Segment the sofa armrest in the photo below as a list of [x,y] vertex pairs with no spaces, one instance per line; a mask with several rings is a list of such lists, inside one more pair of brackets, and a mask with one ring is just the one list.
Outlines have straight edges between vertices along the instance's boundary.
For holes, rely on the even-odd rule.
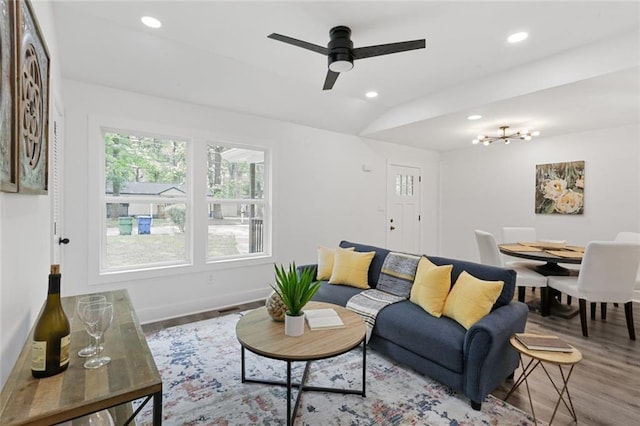
[[296,267],[298,274],[300,275],[304,269],[312,269],[314,278],[314,280],[317,275],[317,269],[318,265],[316,264],[308,264],[304,265],[300,265]]
[[513,373],[519,362],[518,354],[509,343],[510,337],[515,333],[524,332],[528,314],[528,305],[518,302],[512,302],[493,311],[472,326],[466,333],[464,344],[464,380],[465,394],[476,402],[480,402],[508,376]]

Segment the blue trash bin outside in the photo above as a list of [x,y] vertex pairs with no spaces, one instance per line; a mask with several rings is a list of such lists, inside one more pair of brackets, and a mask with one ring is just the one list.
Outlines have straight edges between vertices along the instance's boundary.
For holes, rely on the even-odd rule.
[[150,234],[152,217],[150,216],[139,216],[137,217],[138,225],[138,234]]

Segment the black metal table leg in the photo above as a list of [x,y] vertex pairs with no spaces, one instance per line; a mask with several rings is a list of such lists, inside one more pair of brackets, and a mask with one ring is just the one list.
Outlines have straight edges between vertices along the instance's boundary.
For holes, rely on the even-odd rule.
[[245,376],[245,350],[244,346],[241,345],[241,382],[244,383],[245,383],[246,379]]
[[362,371],[363,369],[362,382],[362,396],[366,398],[366,346],[366,342],[363,342],[363,366]]
[[[287,365],[286,381],[266,380],[250,377],[246,377],[245,347],[241,345],[241,377],[242,383],[255,383],[271,385],[284,386],[287,388],[287,426],[293,425],[301,402],[301,396],[303,391],[312,391],[360,395],[366,398],[366,342],[363,341],[362,376],[362,389],[344,389],[323,387],[311,386],[307,386],[306,383],[309,373],[312,361],[307,361],[305,367],[303,374],[299,382],[292,382],[292,361],[289,360],[285,361]],[[294,407],[292,408],[292,388],[297,386],[298,390]]]
[[161,390],[153,395],[153,426],[160,426],[162,423],[162,390]]
[[291,417],[291,361],[287,361],[287,380],[286,384],[287,388],[287,426],[291,426],[293,422],[293,420]]

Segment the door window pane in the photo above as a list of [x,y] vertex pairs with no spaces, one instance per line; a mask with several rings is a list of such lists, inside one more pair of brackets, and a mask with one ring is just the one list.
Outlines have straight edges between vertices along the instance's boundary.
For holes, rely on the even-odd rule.
[[414,185],[414,176],[410,175],[398,174],[395,181],[395,192],[397,196],[407,196],[412,197],[414,194],[413,183]]

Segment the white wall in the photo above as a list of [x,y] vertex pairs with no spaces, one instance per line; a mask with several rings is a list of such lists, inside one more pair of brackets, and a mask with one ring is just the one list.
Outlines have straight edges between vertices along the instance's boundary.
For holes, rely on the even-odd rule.
[[[502,225],[535,225],[541,238],[566,239],[578,245],[593,239],[610,239],[620,230],[640,231],[640,130],[638,125],[537,140],[531,143],[477,147],[441,154],[221,110],[181,103],[69,81],[60,86],[52,15],[49,2],[33,2],[51,54],[51,98],[60,100],[64,94],[65,117],[64,222],[71,244],[63,248],[63,296],[127,287],[142,321],[147,321],[235,304],[263,296],[273,275],[271,263],[256,266],[201,269],[188,274],[129,282],[93,283],[88,271],[89,231],[96,221],[87,216],[89,169],[87,124],[89,116],[100,115],[167,124],[208,133],[226,141],[270,146],[274,154],[274,262],[314,262],[316,245],[336,245],[342,238],[382,246],[385,241],[385,184],[387,163],[394,160],[423,168],[421,252],[473,260],[478,259],[473,229],[482,228],[499,235]],[[50,197],[0,194],[0,385],[4,384],[46,294],[46,279],[50,262]],[[586,160],[585,215],[572,217],[535,215],[533,211],[535,164],[575,160]],[[372,171],[363,173],[361,165],[366,163]]]
[[[31,327],[46,297],[50,258],[51,237],[49,196],[42,196],[0,193],[0,387],[4,384],[22,348]],[[60,84],[56,44],[50,2],[31,2],[47,43],[50,56],[50,100],[58,99],[60,95]],[[49,110],[54,107],[51,102]]]
[[[479,261],[474,229],[481,229],[493,233],[500,242],[502,226],[531,226],[537,229],[538,238],[566,240],[573,244],[583,245],[592,240],[612,240],[619,231],[640,231],[640,125],[622,127],[547,138],[542,136],[529,142],[514,142],[509,145],[474,146],[464,150],[448,152],[441,155],[441,202],[440,223],[441,255]],[[549,215],[535,215],[534,210],[535,166],[540,164],[585,160],[585,173],[584,214],[573,216]]]
[[[135,94],[64,79],[66,141],[65,158],[65,234],[72,242],[64,248],[64,293],[77,294],[127,287],[142,322],[236,304],[263,297],[267,294],[273,274],[272,262],[251,266],[218,268],[214,266],[186,268],[183,275],[105,284],[96,283],[88,267],[89,244],[97,244],[92,238],[90,230],[97,224],[97,218],[87,216],[90,172],[87,144],[100,142],[88,136],[88,122],[95,116],[121,117],[127,121],[168,124],[224,141],[267,146],[273,151],[273,207],[274,227],[273,262],[315,263],[316,245],[336,246],[342,238],[378,245],[385,244],[385,185],[387,161],[398,161],[422,167],[425,183],[422,194],[423,210],[422,251],[433,253],[436,247],[438,154],[428,151],[404,147],[257,117]],[[371,172],[361,171],[364,163],[371,167]]]

